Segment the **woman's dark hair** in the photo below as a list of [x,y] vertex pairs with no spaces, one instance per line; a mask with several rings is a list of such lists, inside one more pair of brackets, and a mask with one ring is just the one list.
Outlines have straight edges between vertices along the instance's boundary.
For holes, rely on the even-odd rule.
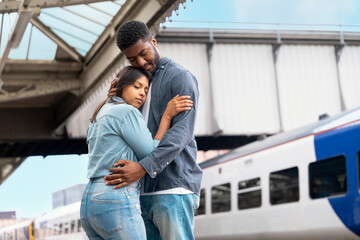
[[131,21],[126,22],[122,25],[121,25],[117,33],[116,41],[117,45],[121,51],[122,50],[125,49],[131,46],[141,39],[151,40],[151,35],[149,30],[145,23],[138,21],[133,20]]
[[[118,78],[118,80],[115,86],[117,90],[115,96],[123,97],[122,96],[122,90],[127,86],[132,84],[138,79],[143,76],[145,76],[149,81],[150,84],[152,76],[149,72],[139,68],[135,68],[131,66],[126,66],[128,67],[124,67],[117,75],[116,78]],[[113,103],[118,104],[121,102],[117,102],[112,99],[112,97],[108,97],[108,98],[101,102],[96,108],[91,118],[90,117],[90,122],[96,122],[96,117],[98,113],[102,107],[107,101]]]

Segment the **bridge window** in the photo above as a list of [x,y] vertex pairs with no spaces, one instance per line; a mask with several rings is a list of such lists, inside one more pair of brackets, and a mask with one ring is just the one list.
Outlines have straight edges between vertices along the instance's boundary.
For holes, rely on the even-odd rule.
[[311,163],[310,162],[309,169],[309,185],[310,197],[313,199],[319,198],[328,197],[339,195],[346,194],[347,190],[346,160],[344,155],[331,158]]
[[291,168],[271,173],[270,176],[270,201],[272,205],[287,203],[291,202],[295,202],[299,200],[299,185],[298,168],[296,167]]
[[226,184],[219,185],[212,187],[211,193],[212,197],[211,196],[212,204],[212,213],[226,212],[231,210],[231,187],[230,183],[226,183]]
[[205,214],[206,202],[206,194],[205,189],[201,189],[200,196],[200,202],[198,210],[197,208],[197,213],[198,215],[202,215]]
[[261,205],[261,195],[260,178],[255,178],[253,179],[247,180],[239,182],[238,187],[239,192],[238,193],[238,209],[240,210],[258,207],[262,206]]

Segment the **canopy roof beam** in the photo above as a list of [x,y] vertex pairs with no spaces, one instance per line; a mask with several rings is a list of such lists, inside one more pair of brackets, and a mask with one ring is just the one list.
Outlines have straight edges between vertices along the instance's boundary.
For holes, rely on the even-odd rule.
[[7,42],[3,53],[1,57],[0,64],[0,79],[2,78],[2,74],[11,49],[16,48],[18,48],[24,33],[32,15],[32,12],[26,7],[29,3],[29,0],[25,0],[25,1],[20,2],[19,9],[16,19],[9,37]]
[[[8,81],[4,83],[2,91],[0,93],[1,98],[0,99],[0,103],[19,100],[36,97],[64,92],[71,92],[75,95],[79,95],[80,91],[80,83],[78,79],[58,80],[53,79],[49,80],[44,80],[28,81],[24,86],[16,82],[12,83],[12,81],[8,82]],[[18,87],[17,91],[10,92],[5,89],[9,88],[13,88]]]
[[98,38],[89,51],[85,57],[85,64],[88,64],[101,47],[103,46],[105,42],[115,34],[115,29],[124,18],[129,12],[130,9],[134,6],[137,1],[138,5],[140,1],[132,0],[127,0],[125,4],[124,4],[113,18],[113,19],[103,32]]
[[[59,0],[31,0],[31,1],[28,5],[29,8],[37,7],[40,8],[47,8],[60,7],[76,5],[82,4],[86,4],[100,2],[104,2],[108,0],[65,0],[67,1]],[[21,1],[3,1],[5,2],[0,2],[0,14],[5,13],[17,12],[19,9],[21,5]]]
[[14,157],[12,158],[0,158],[0,185],[14,172],[17,168],[18,167],[23,163],[26,158],[24,157]]
[[33,18],[30,20],[32,24],[48,37],[57,44],[57,46],[61,48],[66,52],[75,60],[79,62],[82,62],[83,58],[74,48],[69,45],[56,34],[47,26],[41,22],[38,18]]

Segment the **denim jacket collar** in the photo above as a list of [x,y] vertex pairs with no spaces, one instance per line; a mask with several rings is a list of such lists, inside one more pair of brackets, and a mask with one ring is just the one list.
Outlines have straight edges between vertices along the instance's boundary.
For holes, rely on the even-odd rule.
[[[126,103],[122,98],[117,96],[113,96],[111,99],[112,101],[122,103]],[[110,102],[110,100],[106,101],[109,102]]]

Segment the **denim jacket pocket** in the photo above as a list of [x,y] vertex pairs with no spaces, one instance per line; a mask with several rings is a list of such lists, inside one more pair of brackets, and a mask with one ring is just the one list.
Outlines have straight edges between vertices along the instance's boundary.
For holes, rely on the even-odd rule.
[[123,227],[123,208],[125,197],[123,193],[118,192],[114,191],[115,192],[104,192],[95,194],[92,199],[90,199],[91,204],[90,209],[90,216],[89,221],[97,230],[105,232],[105,234],[113,233],[122,229]]

